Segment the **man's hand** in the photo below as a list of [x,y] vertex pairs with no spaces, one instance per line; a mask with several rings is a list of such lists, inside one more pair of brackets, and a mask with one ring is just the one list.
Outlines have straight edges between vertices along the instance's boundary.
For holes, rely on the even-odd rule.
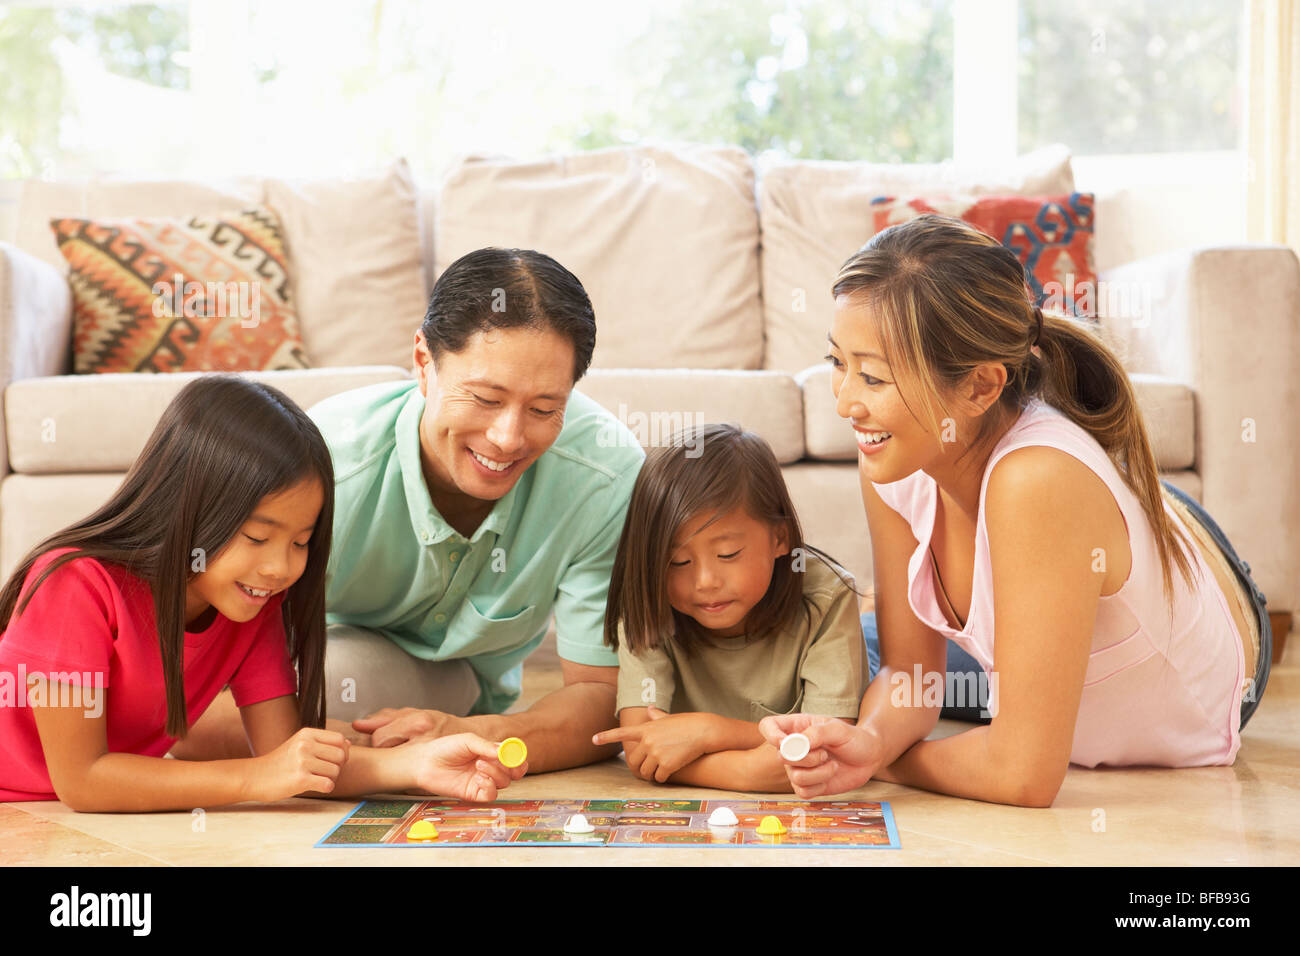
[[669,715],[651,706],[648,712],[650,720],[641,724],[604,731],[593,736],[593,742],[596,746],[622,741],[628,765],[634,774],[648,781],[663,783],[679,770],[715,748],[710,747],[718,735],[715,715],[704,713],[688,713]]
[[450,734],[468,731],[470,727],[461,725],[461,719],[437,710],[407,708],[385,708],[352,722],[353,729],[358,732],[371,735],[371,746],[378,748],[398,746],[410,740],[425,737],[440,737]]

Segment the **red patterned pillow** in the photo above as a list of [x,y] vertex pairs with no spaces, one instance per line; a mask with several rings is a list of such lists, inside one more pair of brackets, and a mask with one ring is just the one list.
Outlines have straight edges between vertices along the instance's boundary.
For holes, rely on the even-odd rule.
[[1025,268],[1028,287],[1039,307],[1083,318],[1096,317],[1097,278],[1094,263],[1094,194],[1077,193],[1048,198],[1015,196],[963,196],[925,199],[921,198],[878,197],[872,201],[872,236],[891,225],[909,220],[928,212],[962,219],[1013,250]]
[[70,267],[69,282],[73,292],[74,368],[75,373],[210,371],[243,371],[310,367],[303,349],[297,317],[290,300],[288,268],[279,223],[269,209],[255,208],[222,216],[176,219],[50,220],[59,246]]

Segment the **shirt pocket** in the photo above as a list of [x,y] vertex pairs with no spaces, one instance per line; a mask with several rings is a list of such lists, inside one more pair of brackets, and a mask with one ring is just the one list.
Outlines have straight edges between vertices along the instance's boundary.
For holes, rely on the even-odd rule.
[[456,649],[458,656],[472,656],[505,652],[525,645],[535,634],[536,605],[528,606],[514,613],[489,616],[480,612],[468,597],[452,619],[448,634],[449,641]]
[[1118,642],[1096,651],[1090,655],[1084,681],[1084,688],[1101,683],[1155,656],[1158,652],[1143,629],[1139,627],[1135,632]]

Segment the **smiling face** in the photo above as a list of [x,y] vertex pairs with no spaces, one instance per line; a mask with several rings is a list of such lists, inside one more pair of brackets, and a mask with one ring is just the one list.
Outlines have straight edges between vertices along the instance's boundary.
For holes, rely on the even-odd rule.
[[713,512],[695,515],[681,527],[674,539],[667,577],[669,603],[673,608],[719,636],[731,637],[743,635],[746,617],[765,595],[771,582],[775,559],[789,551],[782,531],[752,517],[743,508],[737,508],[713,520]]
[[188,626],[213,608],[232,621],[245,622],[253,619],[275,594],[287,589],[301,577],[307,564],[310,541],[324,501],[324,492],[319,479],[305,480],[283,492],[263,498],[234,536],[217,555],[208,558],[205,570],[191,578],[187,586],[185,617]]
[[416,361],[421,391],[427,399],[420,425],[421,449],[426,478],[435,504],[443,514],[462,513],[479,504],[493,502],[507,494],[527,468],[553,444],[563,427],[565,407],[573,386],[574,348],[570,341],[552,329],[492,328],[474,334],[460,352],[440,354],[436,366],[421,335],[417,334]]
[[[937,461],[944,453],[944,446],[908,408],[898,387],[896,375],[884,358],[884,350],[876,332],[878,321],[867,302],[842,295],[836,298],[836,308],[829,337],[832,389],[836,398],[836,410],[839,416],[848,420],[853,428],[860,453],[859,462],[874,482],[882,484],[898,480]],[[936,403],[932,405],[937,420],[943,415]],[[882,432],[889,436],[877,442]]]

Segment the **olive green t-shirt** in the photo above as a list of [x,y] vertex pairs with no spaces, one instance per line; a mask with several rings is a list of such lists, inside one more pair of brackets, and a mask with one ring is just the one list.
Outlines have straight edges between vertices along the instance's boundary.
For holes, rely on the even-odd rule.
[[653,706],[670,713],[703,712],[755,722],[769,715],[800,712],[855,719],[869,679],[856,593],[822,559],[808,554],[804,579],[802,612],[785,632],[749,637],[708,637],[695,644],[688,655],[665,639],[659,647],[636,654],[630,653],[620,624],[619,670],[617,708]]

